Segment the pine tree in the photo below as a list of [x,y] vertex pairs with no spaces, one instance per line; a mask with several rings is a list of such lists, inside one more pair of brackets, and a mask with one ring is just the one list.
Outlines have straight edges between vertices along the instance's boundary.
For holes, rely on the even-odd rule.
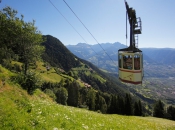
[[99,110],[103,113],[106,113],[107,109],[107,105],[105,100],[101,95],[100,96],[98,92],[96,95],[95,108],[95,110]]
[[134,103],[134,115],[138,116],[142,116],[142,107],[140,99],[139,101]]
[[86,107],[87,103],[86,105],[86,99],[88,91],[88,88],[84,87],[81,87],[79,91],[80,92],[80,96],[79,103],[82,107]]
[[155,104],[153,114],[154,118],[155,117],[163,118],[165,113],[162,101],[160,100],[158,100]]
[[77,107],[79,104],[78,105],[79,101],[79,97],[80,93],[79,95],[79,89],[80,87],[78,83],[74,80],[70,85],[68,88],[68,98],[67,103],[70,107],[71,106]]
[[142,116],[143,115],[143,111],[141,102],[140,99],[138,103],[139,107],[139,116]]
[[139,116],[139,106],[137,102],[135,102],[134,105],[134,115]]
[[108,112],[111,114],[116,114],[117,112],[117,99],[115,95],[112,95],[111,97],[111,101],[110,106]]
[[132,115],[132,111],[133,109],[132,105],[131,98],[130,94],[126,94],[125,99],[125,114],[128,115]]
[[123,97],[118,96],[117,98],[118,106],[118,114],[125,114],[125,105]]
[[62,87],[58,88],[58,89],[56,93],[56,101],[61,104],[66,105],[67,105],[68,94],[67,90],[63,87]]
[[89,106],[89,110],[95,110],[95,103],[96,95],[95,91],[91,88],[92,89],[89,89],[87,96],[87,105]]
[[175,120],[175,108],[173,106],[169,106],[167,109],[167,113],[169,116],[170,121],[171,120]]

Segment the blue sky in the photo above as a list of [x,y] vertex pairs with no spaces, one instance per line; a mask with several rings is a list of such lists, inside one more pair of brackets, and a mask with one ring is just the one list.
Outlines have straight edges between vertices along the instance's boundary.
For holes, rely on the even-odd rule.
[[[126,11],[124,3],[124,0],[65,0],[81,20],[97,40],[100,43],[110,43],[119,42],[126,45],[125,30],[125,15]],[[137,17],[141,17],[142,21],[142,33],[139,37],[139,47],[151,47],[162,48],[166,47],[171,48],[175,48],[175,0],[127,0],[128,4],[136,10]],[[58,12],[52,5],[48,0],[2,0],[0,4],[0,9],[6,6],[9,6],[17,10],[19,14],[23,14],[25,21],[32,21],[33,19],[36,21],[36,25],[43,35],[49,34],[53,36],[58,38],[63,44],[68,45],[74,45],[78,43],[83,43],[85,42],[74,30]],[[51,0],[54,4],[64,16],[84,38],[88,44],[97,44],[97,43],[78,20],[62,0]],[[129,43],[129,38],[127,42]],[[129,31],[128,34],[129,37]]]

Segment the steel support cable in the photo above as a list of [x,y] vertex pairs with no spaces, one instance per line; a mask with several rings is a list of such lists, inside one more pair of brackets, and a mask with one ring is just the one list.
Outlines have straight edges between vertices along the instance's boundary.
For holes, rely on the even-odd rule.
[[[82,36],[74,27],[66,18],[59,10],[52,2],[51,0],[48,1],[52,4],[52,5],[59,13],[66,21],[67,23],[68,21],[68,23],[74,30],[84,41],[87,45],[88,44],[95,54],[98,56],[98,55],[94,49],[90,46]],[[113,60],[111,59],[113,62],[115,64]],[[98,44],[101,46],[99,43]],[[103,50],[105,51],[104,48]],[[91,33],[91,35],[92,35],[92,34]],[[108,56],[109,56],[109,55],[108,54]],[[111,69],[111,68],[110,67],[110,69]],[[113,71],[113,70],[112,69],[112,71]]]
[[127,45],[127,10],[126,12],[126,47]]
[[[47,44],[51,49],[52,47],[52,60],[53,58],[53,52],[55,52],[59,51],[56,49],[48,43],[45,42],[44,44]],[[110,68],[108,67],[107,68],[111,70],[112,70],[112,72],[114,71]],[[84,55],[83,57],[85,58]],[[55,51],[53,51],[53,50],[54,50]]]
[[[45,42],[44,44],[46,44],[52,49],[52,55],[51,53],[52,56],[52,60],[53,58],[53,52],[57,52],[59,50],[56,49],[48,43]],[[111,69],[113,71],[112,69],[108,67],[108,69]],[[46,45],[42,45],[44,46]],[[83,57],[84,57],[84,56],[83,55]]]
[[83,37],[74,27],[66,18],[58,9],[52,2],[51,0],[49,0],[49,1],[52,5],[59,13],[66,21],[74,30],[84,41],[85,43],[89,45],[91,49],[95,52],[96,55],[98,55],[95,51],[87,42]]
[[98,44],[107,55],[114,64],[115,66],[115,63],[111,58],[109,55],[99,43],[97,40],[92,34],[82,21],[80,19],[72,9],[65,0],[63,0],[64,2],[67,6],[72,12],[80,22],[89,33]]

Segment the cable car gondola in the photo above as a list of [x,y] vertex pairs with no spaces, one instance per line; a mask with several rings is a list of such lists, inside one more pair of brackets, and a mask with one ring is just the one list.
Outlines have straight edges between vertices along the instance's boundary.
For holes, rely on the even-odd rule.
[[[138,42],[138,34],[141,34],[142,29],[140,16],[139,18],[136,18],[136,13],[134,9],[129,7],[126,1],[125,0],[126,12],[126,32],[127,30],[127,15],[128,17],[128,18],[130,26],[130,46],[127,48],[119,49],[118,52],[118,66],[119,78],[122,82],[134,84],[142,84],[143,74],[143,55],[141,50],[137,48]],[[127,35],[126,33],[126,37],[127,39]]]

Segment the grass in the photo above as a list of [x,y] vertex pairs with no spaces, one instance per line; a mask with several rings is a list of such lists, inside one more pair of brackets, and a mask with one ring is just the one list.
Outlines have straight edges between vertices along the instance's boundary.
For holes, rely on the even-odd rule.
[[88,68],[86,68],[83,64],[81,67],[77,67],[72,69],[72,70],[74,74],[74,75],[78,75],[78,73],[84,71],[84,72],[87,76],[91,75],[93,77],[97,79],[102,83],[105,83],[107,81],[102,77],[97,74],[97,73],[92,70],[92,71]]
[[0,88],[0,129],[6,130],[13,129],[25,129],[29,130],[34,129],[39,130],[43,129],[48,130],[54,130],[52,129],[59,130],[88,130],[114,130],[118,129],[125,130],[127,129],[132,130],[138,129],[147,130],[155,130],[162,129],[160,130],[168,129],[172,130],[175,129],[175,122],[169,120],[157,118],[149,117],[143,117],[129,116],[102,114],[95,112],[90,111],[83,109],[66,106],[60,105],[52,101],[53,100],[39,90],[35,91],[34,95],[29,95],[17,85],[11,85],[7,83],[6,85]]
[[7,69],[6,69],[0,65],[0,78],[8,79],[10,76],[13,76],[17,74],[13,73]]
[[64,80],[68,78],[69,78],[72,82],[74,78],[70,77],[70,76],[63,74],[57,74],[53,67],[51,67],[51,68],[47,73],[46,67],[42,66],[45,64],[42,62],[37,62],[37,68],[33,70],[36,72],[36,73],[40,75],[42,80],[50,82],[61,82],[59,81]]
[[44,73],[40,73],[41,79],[43,79],[45,81],[56,82],[60,82],[63,77],[55,73],[49,72],[48,73],[46,72]]
[[42,62],[37,62],[37,68],[33,70],[42,77],[40,78],[44,80],[44,81],[55,82],[60,82],[63,77],[59,75],[55,72],[54,68],[51,68],[47,73],[46,67],[42,66],[45,64]]

